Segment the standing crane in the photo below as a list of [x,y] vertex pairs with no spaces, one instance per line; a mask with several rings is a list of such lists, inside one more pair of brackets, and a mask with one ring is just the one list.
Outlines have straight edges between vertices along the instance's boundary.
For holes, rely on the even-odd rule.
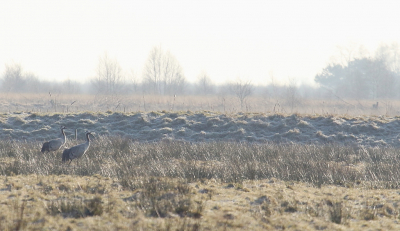
[[44,143],[43,144],[41,151],[43,153],[47,152],[56,151],[60,149],[61,147],[65,145],[67,139],[66,138],[64,131],[66,128],[65,126],[61,126],[61,137],[56,139],[51,140]]
[[88,149],[90,145],[90,142],[89,135],[92,135],[91,132],[87,131],[86,134],[86,142],[72,147],[63,151],[62,158],[62,162],[64,162],[69,161],[69,165],[71,163],[73,159],[76,159],[81,157]]

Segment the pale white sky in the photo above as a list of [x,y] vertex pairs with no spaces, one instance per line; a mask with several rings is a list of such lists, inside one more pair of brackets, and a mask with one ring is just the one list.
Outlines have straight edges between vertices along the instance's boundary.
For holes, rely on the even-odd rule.
[[233,80],[237,78],[248,79],[257,84],[267,84],[270,80],[269,75],[272,71],[276,81],[284,82],[293,78],[299,83],[311,83],[317,73],[325,67],[337,50],[337,46],[345,46],[350,43],[362,44],[372,53],[380,43],[400,42],[400,1],[371,1],[277,0],[218,1],[214,0],[191,1],[187,0],[149,1],[69,1],[1,1],[0,16],[0,73],[4,72],[5,64],[18,63],[27,71],[33,72],[42,79],[55,80],[69,79],[84,81],[94,76],[99,57],[107,52],[109,56],[117,59],[124,71],[128,72],[132,69],[140,76],[151,48],[161,45],[164,50],[169,50],[177,59],[183,68],[185,75],[189,81],[194,81],[203,70],[217,83]]

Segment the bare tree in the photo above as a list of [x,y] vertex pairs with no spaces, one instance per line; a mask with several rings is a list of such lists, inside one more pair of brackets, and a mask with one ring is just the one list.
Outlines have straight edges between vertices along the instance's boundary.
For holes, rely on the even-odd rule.
[[169,52],[167,52],[162,59],[164,68],[162,74],[163,86],[164,84],[163,90],[163,94],[168,94],[170,95],[183,92],[185,83],[185,77],[184,77],[182,68],[176,58]]
[[151,51],[145,66],[143,80],[144,78],[144,85],[146,85],[150,93],[155,94],[174,94],[183,93],[186,79],[184,77],[182,68],[176,58],[169,52],[164,53],[161,47],[154,47]]
[[198,76],[197,80],[197,84],[196,84],[198,88],[197,88],[199,93],[203,95],[207,95],[212,93],[213,91],[213,84],[211,79],[205,71],[204,71]]
[[2,88],[4,91],[8,91],[19,92],[24,91],[25,82],[25,78],[23,74],[21,65],[19,64],[13,64],[7,65],[6,63],[5,68],[5,70],[1,79],[2,79]]
[[243,107],[246,101],[246,98],[252,94],[254,88],[250,81],[245,81],[239,78],[236,82],[231,85],[231,90],[235,96],[239,99],[241,106],[242,111],[243,109]]
[[148,87],[149,93],[156,94],[160,94],[161,92],[161,79],[162,57],[162,52],[161,47],[154,47],[151,51],[145,65],[144,74],[143,78],[145,83]]
[[119,93],[123,84],[124,77],[122,73],[122,69],[116,59],[112,59],[108,57],[107,52],[101,57],[99,58],[99,62],[97,68],[97,72],[96,77],[92,80],[92,84],[93,84],[98,93],[107,94],[114,94]]
[[377,49],[375,53],[375,59],[383,61],[386,66],[387,69],[393,72],[398,73],[400,72],[400,45],[397,43],[393,43],[391,44],[381,44]]

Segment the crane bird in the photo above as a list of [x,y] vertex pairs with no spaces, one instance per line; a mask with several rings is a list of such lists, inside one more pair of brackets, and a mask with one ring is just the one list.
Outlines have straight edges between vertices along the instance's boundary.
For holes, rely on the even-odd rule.
[[51,140],[44,143],[43,144],[41,151],[43,153],[47,152],[56,151],[60,149],[64,144],[65,146],[66,141],[66,137],[64,132],[65,131],[63,130],[67,128],[65,126],[61,126],[61,137],[56,139]]
[[76,159],[81,157],[88,149],[90,145],[90,142],[89,135],[92,135],[91,132],[87,131],[86,134],[86,142],[72,147],[63,151],[62,158],[62,162],[64,162],[69,161],[69,165],[71,163],[73,159]]

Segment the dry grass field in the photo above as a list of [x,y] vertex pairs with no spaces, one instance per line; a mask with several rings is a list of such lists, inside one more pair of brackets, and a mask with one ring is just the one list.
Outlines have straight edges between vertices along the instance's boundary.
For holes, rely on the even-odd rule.
[[[397,130],[398,123],[397,102],[381,102],[378,108],[371,107],[374,102],[309,101],[303,100],[294,105],[284,101],[259,97],[249,98],[243,113],[234,97],[212,96],[202,98],[186,97],[112,96],[20,95],[2,94],[0,98],[0,182],[0,230],[400,230],[400,160]],[[83,142],[83,129],[95,131],[95,136],[87,153],[80,159],[72,161],[69,166],[61,162],[61,150],[43,155],[40,151],[42,142],[57,135],[60,125],[67,125],[68,147]],[[79,127],[77,141],[72,132]],[[302,142],[305,137],[311,142]]]
[[9,177],[1,177],[1,230],[167,230],[380,230],[400,230],[398,204],[400,200],[398,190],[378,189],[370,189],[363,186],[354,188],[331,185],[324,185],[319,188],[307,183],[281,181],[273,178],[261,180],[247,180],[240,183],[229,184],[214,180],[204,180],[188,183],[173,179],[153,178],[144,179],[142,186],[134,190],[121,186],[119,180],[94,174],[90,177],[63,175],[54,176],[21,175]]
[[241,108],[238,98],[232,95],[224,94],[204,96],[188,95],[167,96],[149,95],[126,95],[64,94],[59,94],[51,93],[23,94],[25,93],[0,93],[0,112],[14,112],[18,111],[47,113],[52,112],[64,113],[69,112],[104,112],[108,111],[115,112],[130,112],[173,111],[209,111],[225,113],[251,112],[254,113],[273,113],[313,115],[347,115],[351,116],[370,115],[378,115],[395,116],[400,114],[400,100],[395,100],[385,99],[379,100],[379,104],[375,107],[376,101],[370,100],[344,100],[337,98],[323,100],[307,99],[299,96],[287,98],[283,97],[279,98],[272,98],[266,95],[248,96],[245,101],[245,105]]
[[280,145],[272,143],[204,142],[195,143],[167,141],[148,143],[140,143],[121,138],[99,137],[82,159],[72,161],[70,166],[61,163],[61,152],[40,155],[40,143],[16,141],[0,141],[0,148],[0,230],[203,230],[398,230],[400,215],[400,159],[397,149],[388,147],[374,148],[334,145]]

